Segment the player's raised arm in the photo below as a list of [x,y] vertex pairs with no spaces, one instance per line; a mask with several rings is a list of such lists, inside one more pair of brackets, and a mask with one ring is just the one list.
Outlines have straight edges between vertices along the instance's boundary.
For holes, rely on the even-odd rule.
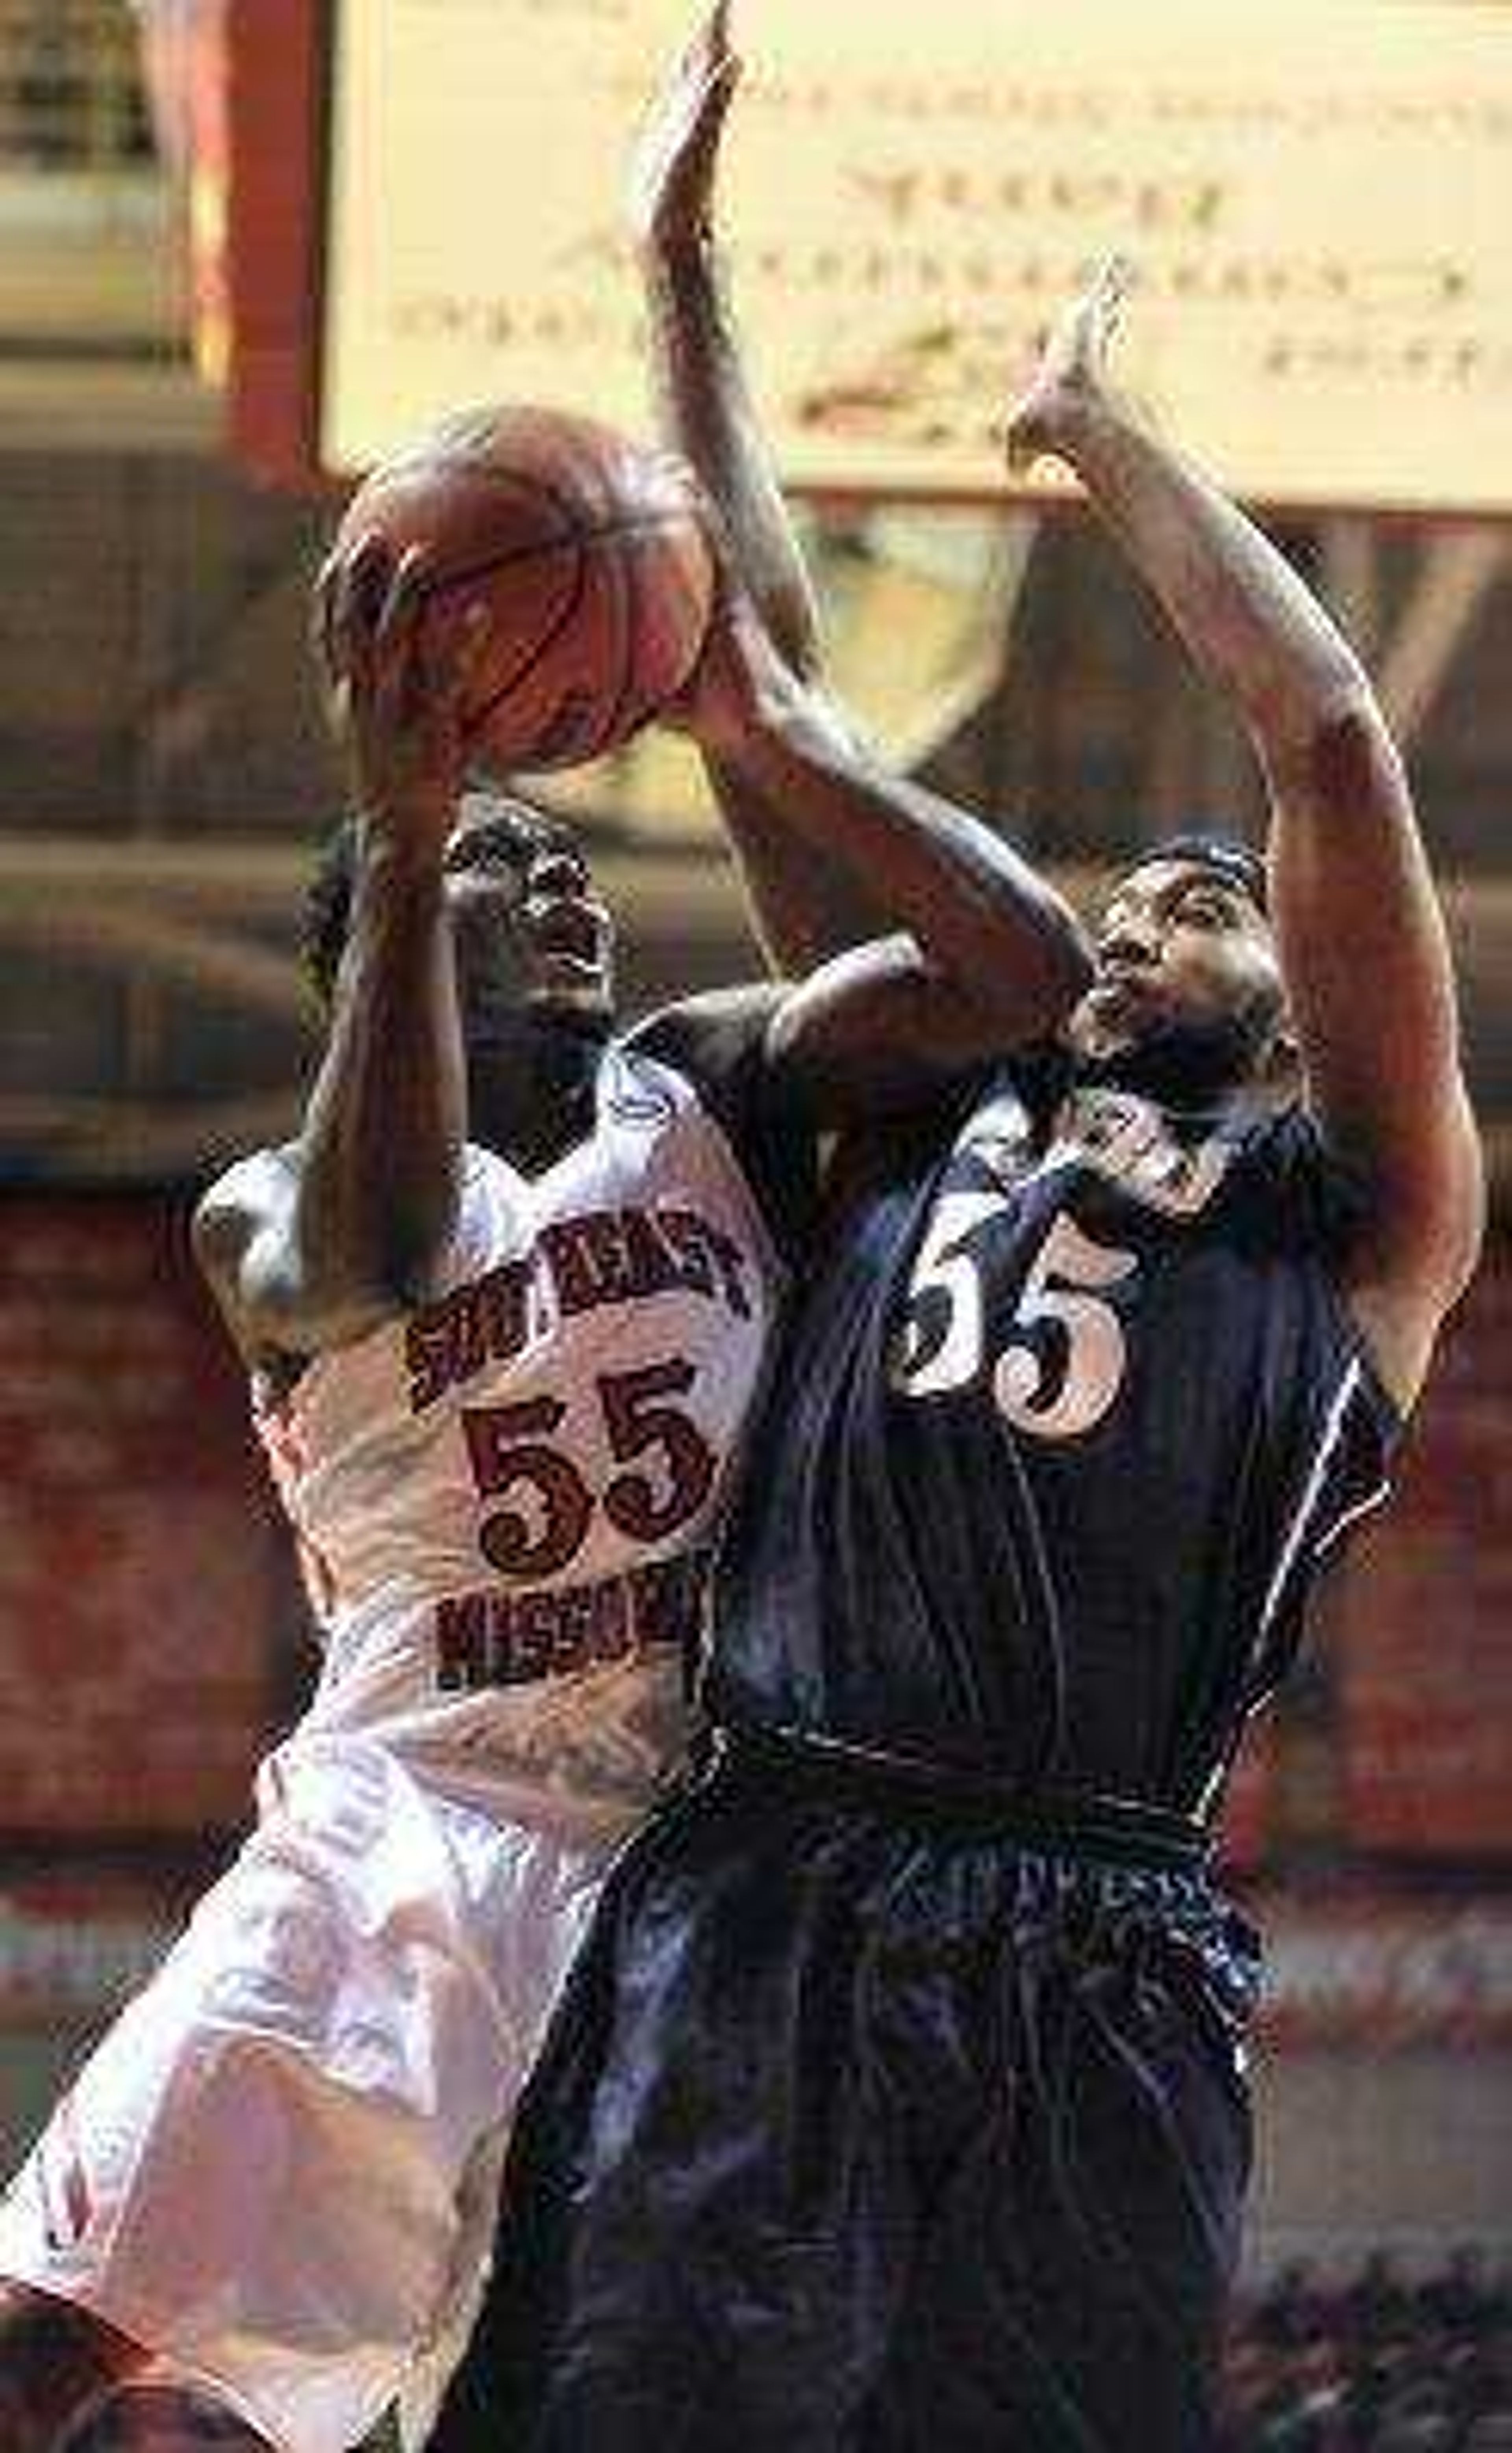
[[715,186],[725,121],[743,70],[731,43],[731,0],[717,0],[681,56],[647,120],[632,173],[630,206],[632,232],[644,272],[654,344],[653,372],[669,438],[694,468],[720,512],[730,549],[778,651],[805,681],[818,679],[821,652],[817,610],[806,570],[770,459],[724,293],[714,217]]
[[[703,21],[653,107],[638,151],[631,187],[630,220],[647,289],[654,376],[666,437],[691,464],[721,520],[726,547],[778,651],[801,679],[817,686],[822,657],[814,597],[751,393],[722,279],[715,230],[714,195],[722,135],[742,67],[731,46],[730,0],[719,0]],[[843,947],[881,933],[889,924],[858,874],[804,833],[790,828],[747,775],[706,750],[706,769],[741,868],[760,934],[776,967],[799,973]]]
[[205,1199],[196,1222],[196,1247],[235,1335],[249,1356],[306,1355],[348,1341],[422,1292],[454,1216],[466,1124],[466,1075],[442,864],[463,781],[461,709],[487,617],[481,612],[445,684],[420,688],[416,642],[423,569],[414,556],[393,570],[385,552],[361,546],[324,581],[325,621],[338,727],[348,754],[358,815],[350,924],[334,988],[328,1038],[295,1146],[235,1167]]
[[1462,1075],[1449,948],[1403,766],[1362,666],[1299,576],[1245,516],[1154,433],[1108,384],[1105,362],[1127,282],[1124,268],[1110,265],[1053,334],[1038,375],[1009,421],[1008,449],[1015,465],[1050,452],[1066,462],[1175,625],[1199,668],[1227,693],[1249,729],[1270,795],[1272,902],[1286,990],[1313,1107],[1331,1146],[1359,1178],[1368,1216],[1348,1266],[1351,1303],[1390,1387],[1404,1402],[1418,1392],[1440,1317],[1463,1286],[1478,1247],[1482,1204],[1480,1150]]
[[865,759],[823,695],[803,687],[775,649],[749,601],[735,590],[726,601],[684,721],[704,748],[752,791],[783,809],[797,840],[845,848],[846,857],[866,875],[895,934],[846,951],[816,968],[775,1009],[767,1050],[775,1065],[827,1122],[876,1114],[936,1089],[942,1081],[1053,1032],[1087,987],[1091,966],[1081,926],[1069,906],[987,827]]

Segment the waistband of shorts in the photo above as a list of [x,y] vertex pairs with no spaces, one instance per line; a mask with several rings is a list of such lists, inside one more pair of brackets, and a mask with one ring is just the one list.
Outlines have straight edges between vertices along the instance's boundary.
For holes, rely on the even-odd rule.
[[695,1755],[696,1771],[705,1780],[748,1776],[772,1799],[818,1800],[883,1813],[957,1836],[1003,1840],[1025,1847],[1104,1860],[1124,1866],[1156,1870],[1200,1869],[1212,1852],[1213,1833],[1197,1820],[1150,1803],[1061,1785],[1029,1787],[983,1772],[809,1731],[719,1725],[706,1731]]

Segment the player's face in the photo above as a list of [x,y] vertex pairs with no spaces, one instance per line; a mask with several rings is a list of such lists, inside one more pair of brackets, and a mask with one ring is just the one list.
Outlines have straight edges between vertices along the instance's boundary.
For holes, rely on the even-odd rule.
[[1095,929],[1096,970],[1092,986],[1072,1016],[1067,1034],[1073,1054],[1089,1067],[1120,1067],[1136,1083],[1142,1059],[1159,1060],[1163,1089],[1180,1089],[1183,1064],[1190,1065],[1194,1092],[1260,1074],[1271,1058],[1283,1009],[1283,986],[1271,929],[1250,894],[1202,862],[1176,859],[1144,863],[1119,883]]
[[486,814],[468,817],[453,832],[444,861],[465,1027],[469,1035],[485,1033],[492,1021],[506,1025],[528,1010],[598,1018],[607,1015],[613,996],[612,926],[608,912],[595,892],[587,862],[570,847],[553,840],[527,840],[506,819]]

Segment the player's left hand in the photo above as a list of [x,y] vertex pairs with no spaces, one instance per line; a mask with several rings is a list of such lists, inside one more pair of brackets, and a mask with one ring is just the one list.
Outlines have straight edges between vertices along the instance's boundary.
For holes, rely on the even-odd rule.
[[1135,274],[1128,259],[1116,255],[1103,262],[1088,289],[1063,312],[1051,330],[1036,372],[1008,415],[1005,428],[1005,455],[1010,472],[1023,473],[1044,455],[1070,456],[1081,426],[1113,398],[1107,366]]
[[670,263],[700,250],[712,237],[712,199],[721,139],[727,110],[743,69],[730,42],[731,0],[715,0],[652,106],[632,167],[628,209],[632,236],[640,252],[654,262]]

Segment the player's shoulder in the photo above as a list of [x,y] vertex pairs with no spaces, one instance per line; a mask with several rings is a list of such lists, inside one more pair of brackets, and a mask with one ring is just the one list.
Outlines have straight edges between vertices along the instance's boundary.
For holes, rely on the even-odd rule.
[[294,1142],[257,1149],[231,1162],[206,1188],[195,1204],[191,1223],[194,1250],[201,1266],[213,1280],[237,1266],[251,1239],[287,1216],[297,1192],[300,1177],[300,1145]]
[[643,1019],[620,1043],[627,1056],[649,1058],[678,1072],[717,1107],[723,1094],[764,1070],[772,1020],[789,992],[785,983],[771,982],[705,991],[664,1006]]
[[703,1113],[718,1127],[756,1196],[779,1250],[791,1255],[806,1235],[819,1187],[819,1151],[816,1134],[802,1103],[786,1093],[770,1060],[771,1026],[791,988],[775,982],[703,992],[669,1005],[647,1017],[622,1044],[632,1062],[638,1057],[667,1067],[689,1086]]

